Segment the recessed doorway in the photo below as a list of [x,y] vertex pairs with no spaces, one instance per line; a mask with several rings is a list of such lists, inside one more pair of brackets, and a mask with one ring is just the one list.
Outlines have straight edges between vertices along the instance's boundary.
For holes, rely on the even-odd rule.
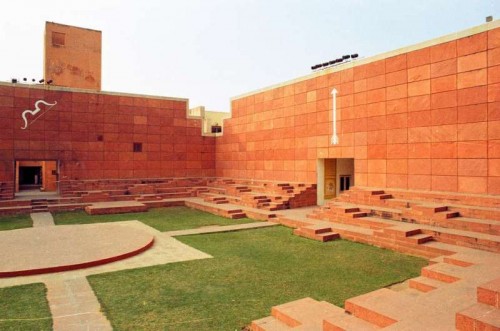
[[329,159],[317,159],[317,201],[318,205],[322,205],[325,201],[336,197],[343,192],[348,190],[355,185],[354,172],[354,159],[350,158],[333,158]]
[[58,192],[58,175],[57,160],[17,160],[15,163],[15,182],[16,186],[15,189],[16,193],[32,191],[33,192]]

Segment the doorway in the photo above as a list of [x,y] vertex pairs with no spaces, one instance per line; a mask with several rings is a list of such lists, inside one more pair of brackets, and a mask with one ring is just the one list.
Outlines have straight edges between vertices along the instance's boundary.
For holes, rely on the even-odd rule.
[[355,185],[354,170],[354,158],[333,158],[329,159],[317,159],[317,201],[318,205],[323,205],[325,201],[336,197],[343,192],[348,190]]
[[19,166],[19,190],[32,189],[36,189],[41,187],[42,180],[42,166]]
[[54,160],[17,160],[15,163],[15,189],[16,193],[21,192],[26,192],[30,191],[35,192],[57,192],[58,188],[58,168],[57,166],[58,162]]

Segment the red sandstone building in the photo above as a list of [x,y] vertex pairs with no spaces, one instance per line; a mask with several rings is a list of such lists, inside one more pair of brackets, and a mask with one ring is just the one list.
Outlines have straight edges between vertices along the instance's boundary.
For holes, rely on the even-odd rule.
[[[470,29],[391,52],[326,68],[310,75],[233,98],[231,117],[199,108],[190,109],[186,99],[100,92],[100,32],[47,22],[45,46],[45,85],[0,83],[0,213],[8,213],[85,208],[86,212],[119,212],[182,204],[233,218],[247,216],[258,219],[270,219],[295,229],[294,234],[322,241],[344,238],[432,259],[430,265],[422,268],[421,277],[410,279],[408,286],[425,294],[417,297],[385,288],[346,300],[344,309],[306,298],[272,308],[272,316],[252,322],[252,330],[274,330],[277,325],[295,326],[321,325],[323,330],[391,328],[405,330],[438,328],[464,330],[499,329],[499,286],[498,269],[500,201],[500,21],[494,21]],[[58,193],[62,196],[45,202],[14,198],[34,189]],[[132,200],[126,208],[96,206],[96,201]],[[316,204],[326,206],[279,215],[273,211]],[[232,207],[221,207],[230,201]]]
[[[0,200],[12,199],[19,188],[34,187],[62,192],[77,181],[94,180],[94,189],[100,189],[99,180],[122,179],[197,178],[217,177],[318,184],[317,202],[333,197],[352,185],[369,187],[495,195],[500,194],[500,30],[498,20],[477,27],[398,50],[328,68],[297,79],[233,98],[231,118],[224,120],[224,135],[216,137],[203,124],[209,116],[190,110],[186,99],[101,92],[101,32],[47,22],[45,41],[45,84],[36,85],[0,83],[0,183]],[[331,144],[332,126],[333,89],[336,89],[336,125],[338,144]],[[32,113],[40,99],[40,112]]]

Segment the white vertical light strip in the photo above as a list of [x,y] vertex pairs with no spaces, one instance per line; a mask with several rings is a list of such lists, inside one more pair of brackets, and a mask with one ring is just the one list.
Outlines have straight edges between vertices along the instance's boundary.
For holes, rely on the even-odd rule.
[[336,115],[336,99],[338,91],[334,88],[333,88],[332,92],[331,90],[333,105],[332,109],[333,117],[332,123],[333,127],[333,134],[331,138],[331,143],[332,145],[336,145],[339,143],[339,139],[337,135]]

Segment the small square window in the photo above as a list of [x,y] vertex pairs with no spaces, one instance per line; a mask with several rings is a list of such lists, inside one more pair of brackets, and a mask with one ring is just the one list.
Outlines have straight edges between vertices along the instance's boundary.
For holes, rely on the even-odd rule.
[[133,152],[142,152],[142,143],[134,142],[133,145]]
[[56,32],[52,32],[52,45],[55,46],[65,46],[65,35],[64,33]]

